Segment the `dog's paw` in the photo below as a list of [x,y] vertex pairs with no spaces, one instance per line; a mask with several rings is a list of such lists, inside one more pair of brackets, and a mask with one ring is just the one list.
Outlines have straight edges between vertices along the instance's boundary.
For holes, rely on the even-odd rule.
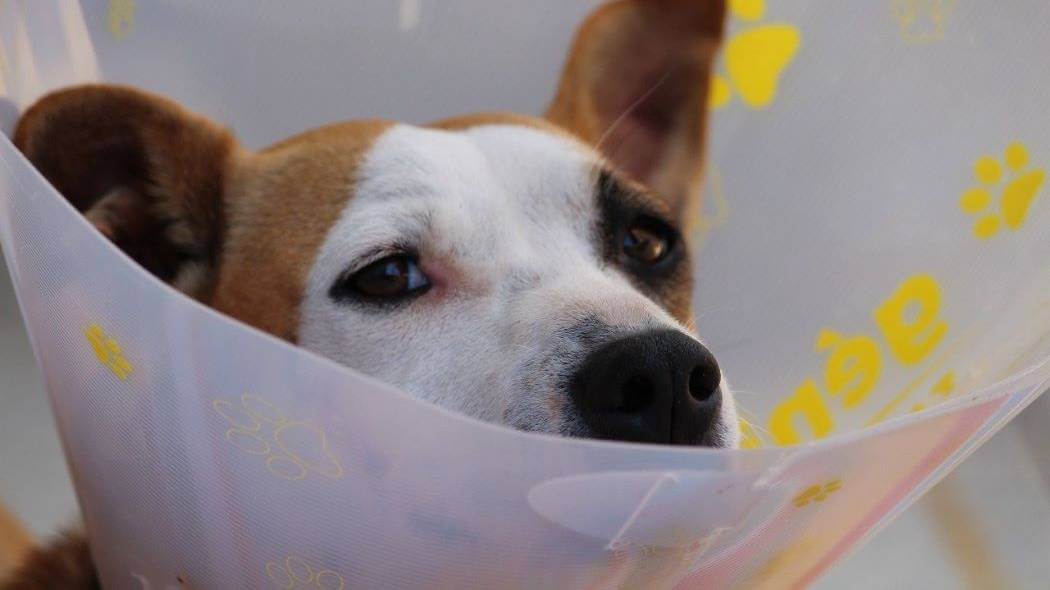
[[212,408],[229,425],[223,437],[242,452],[263,457],[267,470],[278,478],[292,480],[302,480],[311,472],[332,479],[340,479],[344,472],[342,466],[329,447],[326,434],[320,427],[304,421],[290,420],[284,412],[266,400],[250,394],[243,394],[238,404],[222,399],[213,400]]
[[729,38],[724,49],[725,76],[716,74],[712,78],[708,105],[713,109],[721,108],[731,101],[735,92],[746,105],[754,109],[762,109],[768,106],[775,98],[782,73],[793,61],[801,42],[801,34],[796,26],[786,23],[760,23],[765,15],[765,0],[734,0],[729,3],[733,18],[749,24]]
[[1028,169],[1029,155],[1024,143],[1016,142],[1007,147],[1003,156],[1006,172],[1000,160],[992,156],[983,156],[974,163],[973,172],[978,184],[965,192],[959,200],[959,207],[966,213],[975,217],[972,230],[976,238],[987,239],[997,234],[1004,225],[1013,231],[1022,227],[1045,179],[1046,173],[1042,168]]

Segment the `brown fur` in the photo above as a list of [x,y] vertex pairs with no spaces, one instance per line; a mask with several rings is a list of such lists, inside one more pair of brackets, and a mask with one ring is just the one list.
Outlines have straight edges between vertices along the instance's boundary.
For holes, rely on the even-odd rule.
[[[230,175],[226,199],[230,223],[213,293],[204,301],[220,311],[287,340],[294,341],[299,318],[299,304],[313,260],[328,232],[352,195],[356,172],[362,158],[374,141],[391,123],[379,121],[361,121],[326,127],[280,143],[260,153],[244,156]],[[260,272],[260,261],[266,261],[266,272]]]
[[577,33],[555,97],[548,110],[547,119],[571,131],[604,154],[623,171],[652,188],[667,201],[676,217],[687,226],[698,210],[706,132],[706,106],[712,63],[723,36],[726,8],[724,0],[621,0],[603,6],[588,18]]
[[62,535],[46,546],[29,552],[20,566],[5,579],[0,578],[0,590],[96,590],[101,588],[96,573],[86,538],[82,534],[70,532]]
[[[352,193],[360,162],[377,137],[392,124],[384,121],[362,121],[329,126],[294,137],[255,154],[239,147],[229,132],[165,99],[126,87],[87,86],[50,94],[24,114],[14,135],[15,143],[51,183],[111,239],[148,270],[222,312],[285,339],[294,341],[300,301],[315,254]],[[523,125],[574,137],[604,154],[613,164],[655,190],[678,220],[690,220],[698,206],[704,145],[706,100],[711,63],[724,29],[725,0],[618,0],[596,11],[579,30],[546,120],[511,114],[480,114],[434,122],[433,128],[455,130],[491,123]],[[71,533],[44,548],[29,551],[28,540],[0,547],[0,576],[5,555],[23,563],[0,590],[31,590],[47,588],[98,589],[88,544],[81,534]],[[680,296],[669,304],[679,318],[688,316],[689,298]]]
[[0,579],[15,566],[23,560],[28,552],[33,549],[33,540],[17,518],[0,505]]
[[126,87],[92,85],[56,92],[39,101],[23,115],[14,134],[14,143],[77,209],[87,212],[99,205],[119,209],[119,217],[94,210],[98,227],[148,270],[169,281],[176,277],[180,266],[189,261],[206,263],[220,251],[225,220],[218,196],[234,145],[231,135],[210,121],[187,112],[172,101]]
[[528,127],[568,138],[578,142],[580,138],[567,129],[557,125],[545,119],[508,112],[487,112],[470,114],[447,118],[430,124],[430,128],[452,131],[466,130],[473,127],[489,125],[511,125]]

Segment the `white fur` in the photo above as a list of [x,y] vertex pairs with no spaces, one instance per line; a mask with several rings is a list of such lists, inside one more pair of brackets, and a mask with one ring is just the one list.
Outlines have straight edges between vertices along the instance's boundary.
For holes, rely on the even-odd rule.
[[[422,398],[475,417],[527,429],[569,434],[579,432],[579,421],[570,411],[566,393],[555,387],[556,378],[573,369],[586,351],[558,336],[559,331],[592,317],[625,333],[656,326],[687,330],[613,268],[603,267],[591,241],[597,211],[594,196],[598,156],[584,146],[554,134],[522,126],[490,125],[454,132],[397,125],[379,137],[360,168],[352,198],[329,233],[311,271],[301,311],[300,345],[398,386]],[[336,302],[327,294],[333,282],[362,256],[397,242],[419,249],[422,267],[435,284],[432,291],[401,309],[377,310]],[[724,390],[723,442],[736,443],[736,420],[731,395]]]

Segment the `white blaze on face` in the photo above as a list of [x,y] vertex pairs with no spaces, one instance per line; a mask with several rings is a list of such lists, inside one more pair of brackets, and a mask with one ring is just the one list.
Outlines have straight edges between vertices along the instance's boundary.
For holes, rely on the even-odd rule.
[[[597,156],[583,145],[548,132],[517,125],[485,125],[461,131],[443,131],[399,125],[382,134],[361,164],[349,203],[329,233],[311,271],[301,311],[299,344],[440,405],[489,421],[568,435],[579,425],[568,407],[562,381],[581,359],[565,349],[566,331],[591,318],[625,333],[656,327],[684,328],[611,266],[602,264],[595,228],[598,211],[595,196]],[[397,247],[414,251],[433,286],[424,296],[403,305],[386,308],[332,300],[328,289],[349,269],[356,269],[377,252]],[[559,339],[564,360],[550,359]]]

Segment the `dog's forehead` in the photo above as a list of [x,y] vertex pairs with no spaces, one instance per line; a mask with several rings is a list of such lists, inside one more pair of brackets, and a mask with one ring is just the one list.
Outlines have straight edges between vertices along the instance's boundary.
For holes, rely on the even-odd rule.
[[509,250],[519,237],[537,243],[535,232],[542,232],[547,240],[560,236],[574,241],[589,239],[588,230],[596,211],[595,186],[601,160],[590,149],[566,136],[541,128],[511,123],[488,123],[456,129],[395,125],[378,137],[361,162],[346,210],[332,230],[337,240],[368,235],[373,240],[399,240],[407,233],[426,234],[432,246],[441,245],[451,251],[467,249]]
[[491,201],[517,200],[529,196],[539,199],[556,201],[586,199],[591,195],[579,193],[596,178],[599,158],[581,143],[545,129],[513,123],[486,123],[460,129],[426,128],[402,124],[391,127],[378,138],[366,155],[358,173],[359,185],[355,198],[373,201],[407,196],[440,199],[485,199]]

